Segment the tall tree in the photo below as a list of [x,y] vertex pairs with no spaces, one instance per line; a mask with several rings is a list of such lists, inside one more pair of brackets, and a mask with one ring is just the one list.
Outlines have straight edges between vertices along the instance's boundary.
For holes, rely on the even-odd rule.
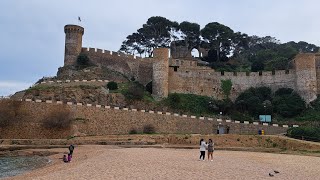
[[234,36],[234,31],[230,28],[224,25],[217,22],[211,22],[213,23],[209,23],[201,30],[201,34],[205,42],[209,44],[211,49],[216,51],[218,60],[219,62],[222,56],[227,56],[229,55],[231,50],[232,40]]
[[146,24],[143,24],[142,28],[138,29],[137,32],[132,34],[127,37],[126,41],[124,41],[120,49],[120,51],[127,51],[131,49],[140,52],[146,52],[151,56],[153,52],[153,49],[159,47],[168,47],[178,28],[178,24],[177,22],[173,22],[163,17],[157,16],[153,16],[155,17],[151,17],[147,20]]
[[185,42],[185,46],[187,46],[190,51],[194,48],[199,46],[200,42],[200,25],[196,23],[192,23],[187,21],[185,21],[179,24],[179,30],[180,30],[182,34],[181,37],[184,41]]

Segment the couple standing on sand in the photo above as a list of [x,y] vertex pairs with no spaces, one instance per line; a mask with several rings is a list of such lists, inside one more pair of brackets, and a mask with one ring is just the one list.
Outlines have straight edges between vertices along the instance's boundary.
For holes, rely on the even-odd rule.
[[205,139],[201,139],[200,142],[200,156],[199,160],[201,160],[201,158],[204,162],[205,156],[205,152],[207,148],[208,152],[208,159],[209,161],[211,156],[211,161],[213,161],[213,154],[214,148],[214,144],[212,140],[213,139],[209,139],[208,145],[204,140]]

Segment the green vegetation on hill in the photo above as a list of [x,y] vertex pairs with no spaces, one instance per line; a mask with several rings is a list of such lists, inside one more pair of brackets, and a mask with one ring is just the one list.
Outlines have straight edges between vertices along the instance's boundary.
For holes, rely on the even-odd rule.
[[[131,82],[117,83],[117,89],[111,90],[110,89],[110,93],[119,93],[123,94],[126,98],[126,100],[130,100],[128,101],[135,100],[145,100],[149,102],[153,102],[154,101],[151,95],[148,91],[146,91],[144,86],[135,81],[129,81]],[[108,85],[110,83],[109,81]]]
[[168,98],[167,98],[163,100],[163,104],[168,106],[173,109],[184,112],[189,113],[191,113],[195,115],[201,115],[212,114],[214,113],[210,110],[209,105],[212,101],[215,101],[211,98],[206,96],[202,96],[190,94],[184,94],[172,93],[174,94],[169,94]]

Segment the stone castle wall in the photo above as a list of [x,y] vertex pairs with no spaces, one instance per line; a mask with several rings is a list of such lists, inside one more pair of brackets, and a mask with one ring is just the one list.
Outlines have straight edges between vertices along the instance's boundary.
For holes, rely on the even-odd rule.
[[99,49],[93,48],[82,48],[82,53],[87,55],[91,61],[95,64],[99,66],[106,67],[117,72],[119,72],[123,74],[129,78],[130,79],[133,77],[138,81],[144,85],[152,81],[152,70],[153,62],[152,58],[143,58],[116,52]]
[[[210,119],[203,117],[198,118],[194,116],[186,116],[177,114],[158,112],[130,109],[114,107],[106,107],[98,105],[95,106],[70,103],[66,103],[69,105],[63,105],[58,102],[47,101],[43,102],[37,100],[34,102],[22,102],[22,107],[25,113],[23,121],[20,121],[14,125],[4,128],[0,128],[0,139],[30,139],[35,138],[39,139],[46,138],[66,138],[75,135],[100,136],[114,134],[128,134],[133,128],[142,133],[144,126],[150,124],[155,127],[156,133],[169,134],[167,133],[180,134],[215,134],[218,126],[228,125],[230,128],[230,133],[241,134],[257,134],[258,130],[264,129],[266,134],[273,134],[286,133],[287,127],[281,127],[277,125],[269,125],[242,123],[235,121],[227,121],[214,119]],[[74,120],[70,129],[60,131],[53,129],[49,130],[42,127],[42,122],[54,107],[60,107],[64,106],[72,112]]]
[[264,72],[250,72],[252,73],[240,72],[235,73],[231,72],[224,72],[223,74],[210,69],[183,68],[179,68],[175,72],[174,68],[170,68],[169,75],[169,93],[188,93],[201,95],[213,97],[221,99],[224,98],[224,95],[221,88],[221,80],[225,80],[230,79],[232,82],[232,88],[230,98],[234,100],[240,93],[251,87],[258,87],[265,86],[269,87],[274,91],[280,88],[286,87],[295,89],[296,74],[294,70],[287,71]]

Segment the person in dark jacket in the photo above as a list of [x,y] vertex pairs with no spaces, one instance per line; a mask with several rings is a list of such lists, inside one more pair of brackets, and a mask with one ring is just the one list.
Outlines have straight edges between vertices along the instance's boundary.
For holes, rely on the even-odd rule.
[[71,156],[72,157],[74,149],[75,148],[74,145],[71,144],[68,149],[69,149],[69,153]]

